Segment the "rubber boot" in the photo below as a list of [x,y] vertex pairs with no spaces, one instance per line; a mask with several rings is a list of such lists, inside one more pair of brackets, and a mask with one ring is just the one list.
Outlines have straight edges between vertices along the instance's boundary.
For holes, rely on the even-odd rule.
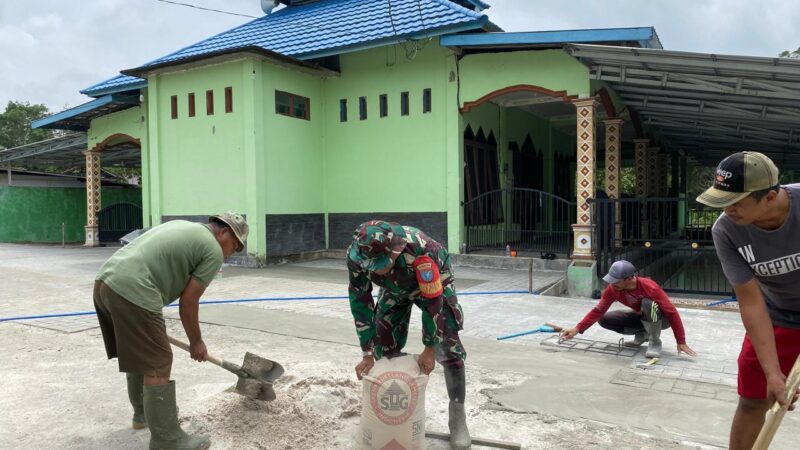
[[127,390],[130,402],[133,408],[132,428],[137,430],[147,428],[147,423],[144,412],[143,393],[143,385],[144,377],[142,374],[126,373],[127,383]]
[[645,356],[648,358],[658,358],[661,354],[662,345],[660,337],[661,331],[661,320],[654,322],[642,322],[648,334],[649,340],[648,347]]
[[205,436],[192,436],[185,433],[181,428],[178,422],[174,381],[170,381],[167,385],[144,386],[144,409],[147,422],[150,428],[151,436],[149,447],[152,450],[206,450],[210,445],[210,439]]
[[465,371],[464,367],[444,366],[444,373],[449,399],[449,417],[450,445],[453,450],[469,450],[471,447],[471,439],[466,422],[466,416],[464,403],[465,397]]
[[640,347],[643,343],[648,341],[648,335],[646,330],[642,329],[634,331],[636,329],[630,329],[626,328],[624,334],[628,335],[633,334],[635,338],[631,341],[625,341],[623,345],[626,347]]

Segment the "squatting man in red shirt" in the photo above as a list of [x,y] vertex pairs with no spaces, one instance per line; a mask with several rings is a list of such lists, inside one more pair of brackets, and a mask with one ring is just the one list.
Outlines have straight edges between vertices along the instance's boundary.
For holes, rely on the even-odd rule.
[[[564,330],[561,337],[566,340],[572,339],[577,333],[583,333],[597,321],[605,329],[626,335],[634,335],[634,339],[624,344],[629,347],[638,347],[648,341],[647,358],[660,358],[662,346],[660,335],[662,330],[671,327],[677,342],[677,353],[683,352],[691,356],[697,356],[697,353],[686,344],[685,333],[679,313],[662,288],[652,279],[636,276],[636,268],[629,261],[621,260],[613,263],[603,280],[609,284],[602,294],[600,302],[574,327]],[[615,310],[607,312],[611,305],[617,301],[629,307],[632,311]]]

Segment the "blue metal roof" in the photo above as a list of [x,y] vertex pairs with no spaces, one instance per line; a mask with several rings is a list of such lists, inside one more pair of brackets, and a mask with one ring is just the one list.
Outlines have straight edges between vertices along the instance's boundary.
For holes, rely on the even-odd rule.
[[461,4],[465,6],[470,5],[474,8],[475,8],[479,11],[487,9],[491,8],[490,7],[490,5],[480,0],[455,0],[457,1]]
[[114,77],[91,86],[80,91],[82,93],[90,96],[97,97],[107,94],[112,93],[129,90],[139,89],[147,86],[147,81],[140,78],[120,74]]
[[[303,60],[343,53],[398,42],[405,39],[419,39],[448,33],[471,30],[483,27],[488,21],[488,17],[447,0],[321,0],[313,3],[287,7],[145,64],[141,68],[222,51],[255,46]],[[143,79],[124,75],[120,75],[80,91],[86,95],[95,96],[143,87],[147,83]]]
[[623,28],[545,31],[461,34],[443,36],[440,42],[442,46],[451,47],[480,47],[542,45],[573,43],[638,43],[640,47],[663,49],[654,27],[638,27],[636,28]]

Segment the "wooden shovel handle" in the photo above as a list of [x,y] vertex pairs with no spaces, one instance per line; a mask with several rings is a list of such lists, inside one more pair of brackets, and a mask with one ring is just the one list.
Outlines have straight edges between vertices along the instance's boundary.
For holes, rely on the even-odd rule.
[[[780,407],[779,403],[775,402],[771,408],[767,411],[765,421],[753,447],[753,450],[764,450],[768,449],[772,440],[778,429],[785,414],[786,410]],[[786,380],[786,400],[791,404],[795,393],[800,385],[800,356],[798,356]]]
[[[190,346],[187,344],[171,336],[168,336],[169,342],[173,345],[191,353]],[[228,369],[225,365],[225,361],[207,352],[207,360],[212,363],[220,367]]]

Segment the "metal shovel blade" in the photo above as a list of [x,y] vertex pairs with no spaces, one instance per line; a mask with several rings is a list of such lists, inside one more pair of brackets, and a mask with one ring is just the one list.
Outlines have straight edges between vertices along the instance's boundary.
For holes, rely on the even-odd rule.
[[272,401],[277,398],[271,383],[249,378],[239,377],[235,390],[238,393],[249,398],[264,401]]
[[256,355],[248,352],[245,355],[241,370],[246,373],[251,377],[257,380],[271,383],[279,378],[284,373],[284,369],[279,363]]

